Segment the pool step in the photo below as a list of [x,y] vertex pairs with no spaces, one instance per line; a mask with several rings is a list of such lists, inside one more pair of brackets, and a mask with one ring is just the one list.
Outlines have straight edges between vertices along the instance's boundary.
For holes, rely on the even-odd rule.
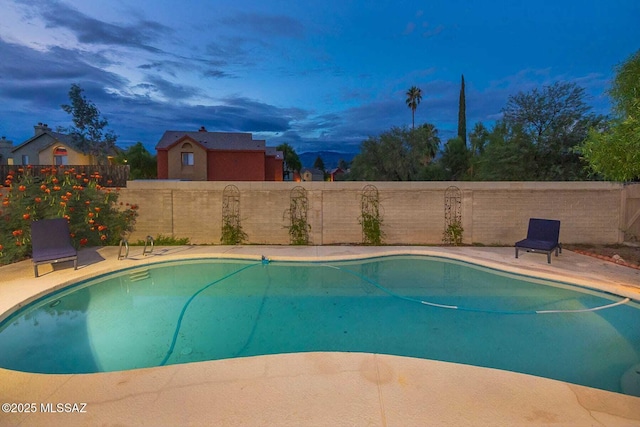
[[149,269],[143,269],[145,270],[140,270],[133,272],[129,274],[129,278],[130,282],[135,282],[147,279],[150,277]]

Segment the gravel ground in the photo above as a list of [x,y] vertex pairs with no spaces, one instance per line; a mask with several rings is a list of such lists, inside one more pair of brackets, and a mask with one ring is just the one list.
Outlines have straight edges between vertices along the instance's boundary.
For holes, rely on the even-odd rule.
[[577,244],[573,244],[571,245],[563,245],[563,249],[567,249],[577,252],[585,253],[589,255],[598,255],[611,258],[611,260],[616,262],[619,256],[624,262],[617,262],[638,266],[640,265],[640,246],[614,245],[599,245]]

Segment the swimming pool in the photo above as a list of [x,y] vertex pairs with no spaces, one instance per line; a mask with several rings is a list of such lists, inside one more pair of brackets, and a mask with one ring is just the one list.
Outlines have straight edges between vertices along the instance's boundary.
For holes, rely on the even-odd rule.
[[523,277],[449,260],[417,256],[396,256],[358,261],[322,263],[197,260],[166,263],[131,269],[93,279],[43,298],[13,314],[0,325],[0,367],[30,372],[65,373],[114,371],[187,362],[289,352],[334,351],[382,353],[456,362],[516,371],[634,395],[621,387],[621,380],[640,360],[639,306],[620,297],[563,284]]

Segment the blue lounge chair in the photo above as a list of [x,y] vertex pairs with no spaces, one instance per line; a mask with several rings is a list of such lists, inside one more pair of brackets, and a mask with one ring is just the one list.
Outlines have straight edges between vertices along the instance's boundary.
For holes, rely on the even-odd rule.
[[515,258],[518,258],[519,248],[530,252],[546,253],[548,263],[551,263],[551,252],[555,251],[555,256],[562,252],[562,247],[559,241],[560,221],[554,220],[531,218],[529,222],[528,230],[526,239],[519,241],[515,243]]
[[43,264],[49,264],[74,260],[74,269],[77,269],[77,250],[72,246],[69,228],[67,220],[63,218],[57,218],[55,219],[47,219],[31,222],[32,259],[34,266],[35,277],[38,277],[38,265]]

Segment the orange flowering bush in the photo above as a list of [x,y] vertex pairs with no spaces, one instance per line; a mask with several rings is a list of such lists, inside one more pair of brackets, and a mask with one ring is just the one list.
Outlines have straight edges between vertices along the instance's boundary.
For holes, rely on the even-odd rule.
[[0,206],[0,264],[6,264],[23,259],[31,254],[30,227],[31,222],[42,219],[63,217],[69,221],[71,236],[76,247],[118,244],[124,234],[133,230],[137,216],[137,206],[127,204],[126,210],[118,205],[118,189],[105,188],[100,185],[101,176],[97,173],[87,176],[83,173],[77,175],[73,168],[55,167],[44,167],[38,177],[31,174],[32,166],[27,166],[16,171],[11,171],[4,181],[5,188],[0,187],[0,195],[2,202]]

